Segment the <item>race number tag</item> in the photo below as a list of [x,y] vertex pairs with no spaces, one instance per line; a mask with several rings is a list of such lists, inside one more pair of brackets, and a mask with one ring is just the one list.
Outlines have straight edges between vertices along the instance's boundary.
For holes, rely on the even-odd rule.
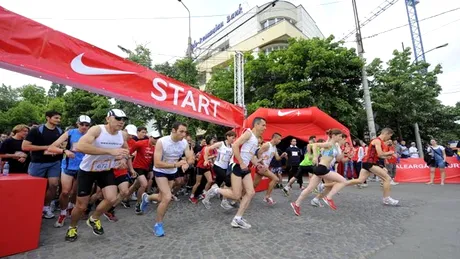
[[298,156],[298,152],[294,151],[292,152],[292,156]]
[[91,171],[94,172],[107,171],[111,169],[111,160],[105,160],[101,161],[94,161],[91,167]]

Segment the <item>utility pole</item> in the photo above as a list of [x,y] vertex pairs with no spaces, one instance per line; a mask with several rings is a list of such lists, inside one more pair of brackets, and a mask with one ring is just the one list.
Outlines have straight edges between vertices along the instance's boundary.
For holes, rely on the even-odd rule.
[[[370,93],[365,66],[363,66],[362,71],[362,81],[364,96],[363,95],[364,100],[369,132],[370,139],[376,138],[376,132],[373,113]],[[363,54],[364,52],[362,38],[361,34],[361,30],[358,13],[356,4],[356,0],[352,0],[356,29],[356,33],[357,49],[359,57],[364,61]]]
[[183,0],[178,0],[186,9],[188,11],[189,29],[188,40],[188,44],[187,48],[186,55],[188,58],[191,58],[192,52],[192,48],[191,31],[191,16],[190,12],[188,8],[182,1]]
[[244,116],[246,117],[247,113],[244,101],[244,55],[241,51],[237,51],[235,52],[234,63],[234,104],[239,106],[243,108],[244,110]]

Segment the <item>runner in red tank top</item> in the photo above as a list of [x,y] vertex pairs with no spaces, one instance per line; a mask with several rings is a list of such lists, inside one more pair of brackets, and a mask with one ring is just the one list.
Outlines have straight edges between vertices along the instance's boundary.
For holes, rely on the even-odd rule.
[[390,205],[394,206],[398,205],[399,201],[394,199],[390,197],[390,186],[391,178],[388,174],[386,170],[378,163],[380,158],[385,159],[392,156],[395,152],[393,151],[384,152],[385,142],[392,138],[393,132],[390,128],[383,128],[379,136],[371,141],[369,145],[368,151],[363,159],[362,167],[359,178],[352,180],[348,181],[348,185],[362,184],[369,176],[372,173],[379,177],[383,182],[383,203],[386,205]]
[[[213,150],[209,150],[207,155],[205,156],[205,152],[210,145],[214,144],[215,139],[209,136],[206,139],[206,146],[203,147],[200,153],[199,159],[197,163],[196,180],[191,192],[190,196],[189,201],[195,204],[198,202],[197,194],[195,193],[201,183],[203,175],[207,181],[204,191],[208,191],[212,185],[213,181],[211,172],[212,160],[215,156]],[[207,160],[204,159],[207,158]]]

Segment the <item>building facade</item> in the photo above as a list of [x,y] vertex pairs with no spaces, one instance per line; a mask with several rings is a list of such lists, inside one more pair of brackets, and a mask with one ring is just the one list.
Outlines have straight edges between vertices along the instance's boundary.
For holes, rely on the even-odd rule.
[[[234,55],[235,51],[252,51],[256,55],[261,51],[268,53],[272,51],[287,48],[289,38],[325,38],[315,22],[302,5],[296,6],[287,1],[278,1],[275,6],[271,7],[260,13],[258,13],[271,3],[267,3],[261,6],[257,6],[246,12],[242,10],[241,6],[221,23],[216,25],[211,31],[198,40],[192,42],[192,48],[195,55],[198,55],[197,62],[197,67],[201,75],[200,82],[200,88],[203,89],[206,83],[211,77],[214,68],[227,65]],[[224,35],[236,28],[238,28],[227,36]],[[257,14],[253,19],[247,20],[255,14]]]

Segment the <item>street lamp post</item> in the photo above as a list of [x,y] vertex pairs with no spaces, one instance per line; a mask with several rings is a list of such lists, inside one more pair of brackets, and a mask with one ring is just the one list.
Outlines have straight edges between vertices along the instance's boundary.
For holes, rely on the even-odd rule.
[[182,1],[183,0],[178,0],[185,8],[188,12],[189,20],[189,28],[188,43],[187,52],[186,54],[188,58],[191,58],[192,50],[191,32],[191,16],[190,12],[188,8]]
[[[420,135],[418,122],[415,122],[414,125],[414,131],[416,140],[417,148],[419,152],[419,157],[423,158],[424,157],[423,148]],[[417,61],[419,57],[424,55],[434,50],[442,48],[448,46],[448,43],[444,43],[446,44],[440,45],[427,51],[422,53],[417,57],[416,58],[413,63]],[[423,70],[424,74],[426,71],[427,70]],[[404,50],[404,44],[403,46],[403,52]]]

